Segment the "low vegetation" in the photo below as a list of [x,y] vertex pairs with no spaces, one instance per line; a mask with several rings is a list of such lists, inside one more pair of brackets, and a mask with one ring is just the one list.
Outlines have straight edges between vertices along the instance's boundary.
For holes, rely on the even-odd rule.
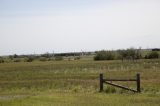
[[115,53],[112,51],[103,51],[105,50],[97,52],[96,57],[95,55],[94,60],[114,60],[115,58]]
[[26,57],[25,59],[24,57],[24,62],[32,62],[34,59],[31,57]]
[[[95,53],[87,52],[89,53],[67,53],[53,54],[47,53],[40,55],[19,55],[15,54],[13,55],[0,57],[0,106],[107,106],[159,106],[160,96],[160,59],[158,48],[153,51],[144,51],[136,49],[131,48],[126,50],[106,51],[99,51]],[[140,73],[141,77],[141,94],[134,93],[107,85],[104,86],[104,92],[99,92],[99,73],[103,73],[105,78],[135,78],[136,73]],[[137,85],[133,82],[116,82],[119,84],[124,85],[130,87],[134,89]],[[100,61],[93,61],[98,60]],[[104,61],[109,60],[111,61]]]
[[159,54],[157,51],[152,51],[146,55],[145,58],[148,59],[155,59],[159,58],[160,55]]
[[55,60],[58,61],[64,60],[63,59],[63,57],[61,56],[55,56]]
[[[48,61],[42,62],[38,61],[28,62],[21,62],[15,63],[13,62],[0,64],[0,106],[103,106],[107,105],[112,106],[159,106],[160,90],[160,59],[150,59],[140,60],[136,62],[122,62],[121,60],[99,61],[93,61],[91,57],[89,60],[68,61],[64,60],[60,61]],[[142,92],[139,94],[135,94],[131,92],[117,88],[114,88],[110,86],[104,86],[104,92],[99,92],[99,73],[103,73],[105,78],[135,78],[136,73],[141,73],[141,88]],[[135,83],[126,82],[121,84],[135,89]]]
[[[20,62],[25,62],[42,61],[59,61],[66,60],[70,61],[75,60],[86,60],[87,57],[92,58],[92,59],[97,61],[104,60],[122,60],[122,61],[126,60],[133,61],[137,61],[139,59],[156,59],[160,58],[160,53],[159,49],[147,50],[137,49],[133,48],[130,48],[126,49],[110,51],[103,50],[94,52],[80,52],[62,53],[47,53],[36,55],[37,54],[25,55],[17,55],[17,54],[1,57],[0,58],[0,63]],[[86,58],[83,58],[84,57]]]
[[0,63],[4,63],[4,60],[1,56],[0,59]]
[[160,57],[160,53],[157,51],[148,51],[148,52],[146,55],[145,52],[139,49],[130,48],[125,50],[108,51],[106,51],[102,50],[104,51],[98,51],[96,54],[94,58],[94,60],[123,60],[121,61],[126,60],[130,60],[134,61],[138,59],[158,59]]

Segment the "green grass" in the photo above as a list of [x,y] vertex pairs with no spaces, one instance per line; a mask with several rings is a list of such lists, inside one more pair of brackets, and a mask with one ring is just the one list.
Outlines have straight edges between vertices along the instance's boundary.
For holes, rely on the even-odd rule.
[[9,97],[1,102],[1,106],[41,106],[115,106],[119,105],[126,106],[159,106],[159,100],[160,96],[159,95],[143,94],[131,94],[133,95],[125,94],[113,94],[95,93],[78,93],[68,92],[56,91],[48,91],[46,92],[40,93],[30,96],[32,95],[16,95]]
[[[37,61],[29,63],[25,62],[13,63],[4,63],[0,64],[0,106],[107,106],[118,106],[116,105],[125,106],[159,106],[160,104],[160,60],[140,60],[136,62],[122,62],[117,60],[111,61],[96,61],[84,59],[84,60],[69,61],[63,60],[65,61],[53,61],[41,62]],[[99,93],[99,73],[103,73],[105,78],[135,78],[136,73],[141,73],[141,83],[142,93],[136,94],[123,90],[116,88],[114,93],[108,92],[107,90],[109,86],[105,86],[105,92]],[[121,84],[134,88],[136,87],[135,83],[131,83],[127,82],[128,83],[121,83]]]

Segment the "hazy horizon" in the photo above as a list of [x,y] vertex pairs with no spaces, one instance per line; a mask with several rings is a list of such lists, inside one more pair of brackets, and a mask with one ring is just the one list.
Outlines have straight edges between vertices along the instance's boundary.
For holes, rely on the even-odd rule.
[[70,0],[16,0],[0,0],[0,55],[23,54],[39,54],[47,52],[72,52],[89,51],[93,51],[105,49],[107,50],[124,49],[132,47],[139,48],[160,48],[160,1],[158,0],[97,0],[82,0],[78,1]]

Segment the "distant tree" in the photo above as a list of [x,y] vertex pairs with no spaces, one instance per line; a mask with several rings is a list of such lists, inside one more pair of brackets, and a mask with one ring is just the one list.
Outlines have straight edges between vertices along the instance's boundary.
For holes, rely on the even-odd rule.
[[17,62],[21,62],[21,60],[19,59],[15,59],[12,61]]
[[18,58],[18,56],[19,55],[15,54],[14,53],[13,58]]
[[49,58],[53,56],[47,52],[47,53],[41,55],[41,57],[44,57]]
[[0,63],[4,63],[4,60],[1,56],[0,59]]
[[14,56],[13,58],[13,55],[9,55],[9,59],[12,60],[13,60]]
[[123,61],[127,56],[127,54],[126,50],[119,50],[117,51],[119,55],[118,58],[119,56],[119,60],[120,59]]
[[55,60],[58,61],[63,60],[63,57],[61,56],[55,56]]
[[47,61],[49,60],[45,57],[41,57],[40,56],[39,61]]
[[95,55],[94,60],[113,60],[115,57],[115,53],[112,51],[105,51],[103,50],[95,53],[97,54]]
[[74,56],[74,60],[80,60],[81,57],[79,56],[75,57]]
[[135,59],[142,59],[141,49],[137,49],[136,52]]
[[26,62],[32,62],[34,59],[31,57],[27,57],[23,60]]
[[127,49],[127,53],[129,57],[130,56],[135,57],[136,51],[134,48],[131,48]]
[[124,59],[131,60],[135,61],[133,60],[142,58],[140,50],[137,50],[133,48],[130,48],[126,50],[119,50],[117,51],[119,55],[119,58],[123,61]]
[[148,59],[154,59],[159,58],[159,53],[156,51],[152,51],[146,55],[145,58]]

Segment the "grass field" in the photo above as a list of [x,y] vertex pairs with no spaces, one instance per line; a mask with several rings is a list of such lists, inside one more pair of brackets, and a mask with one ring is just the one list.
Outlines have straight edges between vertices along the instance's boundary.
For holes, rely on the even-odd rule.
[[[99,61],[87,60],[83,60],[71,61],[55,61],[41,62],[37,61],[33,62],[6,63],[0,64],[0,106],[159,106],[160,104],[160,60],[157,59],[153,60],[140,60],[136,62],[122,62],[117,60],[111,61]],[[109,86],[105,86],[105,91],[100,93],[99,90],[99,73],[103,73],[105,77],[110,78],[135,78],[136,73],[141,73],[141,88],[142,92],[139,94],[134,93],[123,90],[117,88],[113,88]],[[136,87],[135,83],[131,83],[127,82],[128,83],[120,83],[132,88]]]

